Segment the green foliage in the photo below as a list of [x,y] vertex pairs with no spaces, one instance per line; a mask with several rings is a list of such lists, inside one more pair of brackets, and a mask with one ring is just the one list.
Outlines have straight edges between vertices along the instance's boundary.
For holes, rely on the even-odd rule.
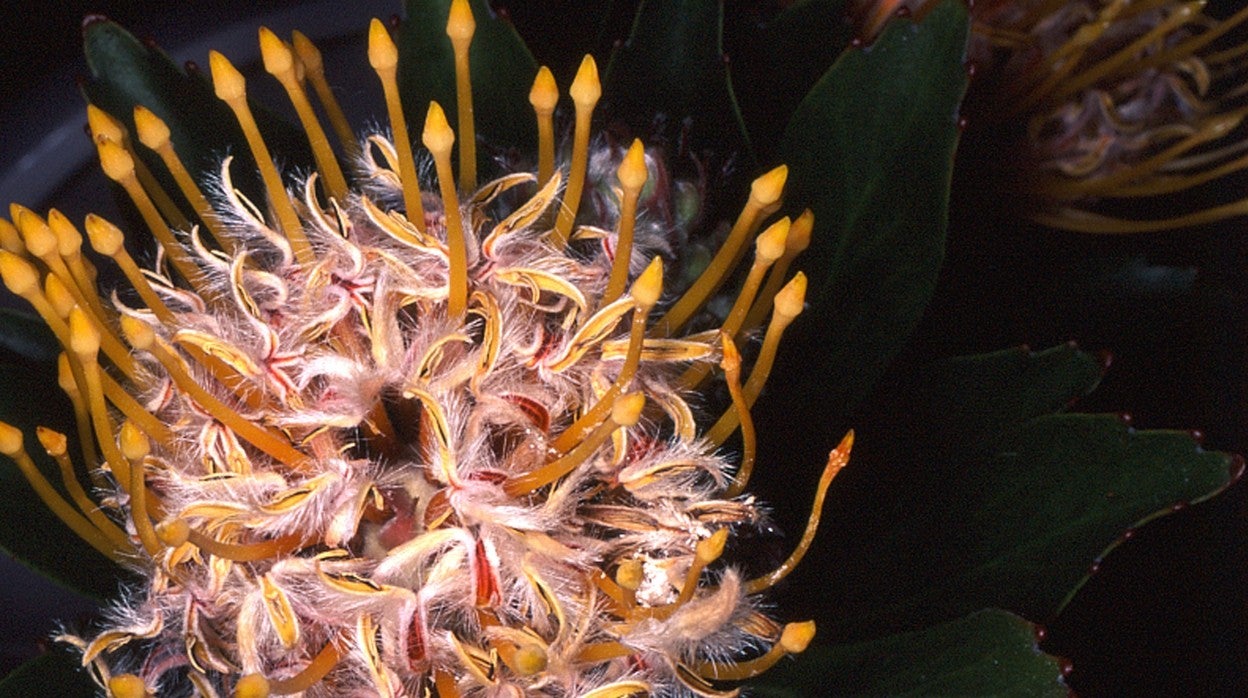
[[1091,393],[1100,381],[1105,366],[1097,357],[1069,343],[1034,353],[1024,348],[1008,349],[981,355],[955,357],[929,366],[922,379],[922,397],[913,421],[924,425],[925,432],[946,451],[979,452],[989,449],[1001,433],[1029,419],[1064,410],[1074,401]]
[[1204,451],[1187,432],[1135,430],[1116,415],[1044,414],[1089,390],[1097,382],[1096,359],[1067,346],[1039,353],[1005,352],[950,360],[929,370],[930,380],[906,387],[912,398],[891,400],[897,418],[860,434],[864,471],[846,472],[821,544],[837,552],[828,597],[837,600],[822,627],[837,639],[869,637],[954,618],[984,607],[1005,608],[1037,621],[1051,620],[1086,576],[1090,565],[1126,530],[1170,509],[1176,503],[1205,499],[1230,484],[1234,460],[1227,454]]
[[[964,3],[948,0],[935,7],[922,23],[894,20],[870,49],[850,49],[828,70],[798,107],[785,131],[780,153],[791,168],[785,206],[792,212],[811,207],[816,220],[811,246],[799,262],[810,273],[809,308],[792,329],[794,335],[785,352],[803,367],[818,366],[818,371],[802,370],[794,364],[777,372],[795,377],[782,383],[785,402],[832,405],[838,417],[848,414],[867,394],[914,329],[932,294],[943,257],[950,178],[958,135],[957,110],[967,83],[963,62],[968,28]],[[833,415],[819,415],[826,425]]]
[[1036,628],[1023,619],[1003,611],[987,610],[942,625],[872,641],[833,647],[812,647],[792,661],[780,664],[751,685],[751,693],[762,698],[807,698],[839,696],[868,696],[998,695],[1064,698],[1070,691],[1062,682],[1059,661],[1036,648]]

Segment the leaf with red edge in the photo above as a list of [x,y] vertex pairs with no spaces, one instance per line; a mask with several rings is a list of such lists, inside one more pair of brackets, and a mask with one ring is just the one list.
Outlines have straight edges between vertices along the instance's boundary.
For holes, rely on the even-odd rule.
[[917,628],[986,607],[1001,607],[1042,622],[1054,617],[1086,577],[1089,568],[1124,531],[1171,510],[1176,503],[1201,501],[1222,491],[1238,474],[1240,462],[1229,454],[1205,451],[1189,432],[1134,429],[1117,415],[1044,414],[1086,391],[1100,377],[1097,359],[1067,346],[1035,354],[1005,352],[953,360],[924,372],[929,379],[905,387],[910,400],[889,401],[891,418],[860,428],[853,460],[833,485],[817,552],[796,571],[794,585],[818,583],[833,604],[817,614],[825,637],[846,640]]
[[1036,627],[1011,613],[987,609],[939,626],[865,642],[838,646],[814,646],[751,682],[751,694],[765,698],[784,698],[873,695],[878,696],[981,695],[1042,696],[1064,698],[1070,694],[1063,681],[1061,660],[1037,649]]
[[[826,408],[792,413],[802,431],[830,447],[839,434],[826,432],[828,423],[847,416],[866,397],[915,328],[933,292],[944,255],[950,179],[959,132],[956,115],[968,82],[963,64],[969,27],[966,5],[958,0],[938,3],[921,22],[894,20],[872,46],[845,51],[802,101],[785,130],[780,153],[790,169],[784,204],[792,214],[809,207],[816,217],[811,245],[797,262],[808,274],[807,308],[789,330],[770,388],[788,404],[820,404]],[[775,409],[765,395],[759,409]]]

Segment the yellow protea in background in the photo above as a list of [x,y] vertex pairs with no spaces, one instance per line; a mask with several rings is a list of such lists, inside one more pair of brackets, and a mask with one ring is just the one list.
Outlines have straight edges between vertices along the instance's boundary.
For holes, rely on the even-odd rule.
[[[114,606],[100,629],[63,633],[111,696],[521,696],[734,695],[731,683],[754,676],[810,643],[813,622],[777,623],[760,610],[759,595],[791,571],[811,542],[828,485],[848,459],[852,434],[829,457],[805,534],[787,562],[754,579],[719,559],[735,530],[758,526],[766,516],[744,489],[756,457],[750,409],[765,384],[782,332],[803,309],[804,276],[783,277],[810,236],[811,215],[765,223],[778,207],[787,171],[782,165],[758,178],[724,245],[691,289],[666,302],[662,262],[638,204],[648,173],[644,147],[636,140],[618,164],[614,220],[576,220],[591,153],[590,117],[601,93],[595,63],[587,56],[570,90],[576,116],[569,161],[559,167],[552,119],[559,93],[548,70],[538,72],[531,95],[539,134],[537,167],[478,185],[468,49],[476,26],[466,0],[455,1],[446,27],[456,55],[458,134],[436,102],[428,105],[417,155],[397,93],[397,49],[380,21],[370,27],[368,57],[384,88],[391,132],[355,140],[326,84],[317,48],[296,32],[291,44],[261,28],[263,65],[287,91],[316,158],[317,170],[298,183],[282,178],[256,126],[242,76],[223,54],[210,54],[212,86],[234,113],[260,169],[267,200],[253,202],[231,185],[231,159],[221,163],[219,187],[203,192],[181,161],[159,116],[139,106],[133,135],[103,110],[90,108],[90,125],[105,174],[125,190],[160,245],[155,269],[141,269],[128,254],[121,229],[93,214],[81,225],[94,251],[117,265],[131,288],[101,296],[79,227],[55,210],[43,215],[15,204],[1,227],[0,275],[10,290],[29,301],[62,343],[61,385],[74,404],[82,459],[75,464],[66,435],[41,427],[37,441],[61,467],[62,489],[38,472],[21,430],[0,423],[0,449],[20,467],[42,499],[85,541],[147,580]],[[752,238],[755,258],[721,327],[689,336],[680,333],[746,255]],[[689,397],[719,364],[733,402],[709,429],[700,429]],[[136,156],[141,147],[157,153],[181,191],[164,193]],[[344,172],[305,90],[310,83],[352,168]],[[769,316],[752,370],[745,374],[737,345]],[[736,470],[716,449],[739,430],[744,447]],[[191,222],[178,211],[178,195],[198,214]],[[86,465],[91,493],[76,471]]]
[[[978,193],[1000,188],[1042,225],[1077,232],[1109,234],[1163,231],[1204,224],[1248,214],[1248,199],[1236,196],[1228,178],[1248,168],[1245,84],[1248,73],[1248,44],[1242,35],[1248,7],[1219,20],[1208,13],[1205,2],[1131,2],[1127,0],[1081,0],[1069,2],[991,0],[972,3],[972,36],[968,59],[976,73],[963,112],[968,126],[964,148],[984,151],[974,157]],[[857,3],[860,25],[867,36],[874,35],[891,15],[899,11],[924,12],[932,3],[883,0]]]

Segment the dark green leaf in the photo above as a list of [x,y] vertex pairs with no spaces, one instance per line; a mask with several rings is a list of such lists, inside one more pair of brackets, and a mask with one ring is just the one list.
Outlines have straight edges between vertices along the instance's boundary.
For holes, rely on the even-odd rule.
[[[539,66],[510,23],[492,11],[485,0],[470,0],[477,27],[469,51],[472,79],[473,109],[477,134],[488,146],[501,148],[516,147],[530,153],[536,145],[536,119],[527,98]],[[445,30],[451,2],[447,0],[407,0],[406,17],[396,37],[400,52],[399,81],[404,110],[413,138],[417,138],[423,126],[430,101],[437,101],[444,109],[453,128],[458,118],[453,49]],[[479,166],[484,166],[488,152],[478,148]]]
[[[227,155],[235,156],[231,168],[234,184],[255,201],[264,201],[263,188],[244,136],[230,108],[216,96],[209,81],[201,75],[188,74],[171,61],[163,51],[143,44],[122,27],[111,21],[94,21],[84,27],[84,48],[93,79],[83,86],[89,100],[122,121],[133,134],[133,110],[136,105],[146,106],[169,126],[174,147],[187,169],[198,179],[203,175],[217,177],[222,159]],[[306,140],[300,131],[257,106],[252,106],[257,122],[271,153],[288,168],[310,167],[313,161]],[[145,148],[137,146],[149,168],[160,177],[166,192],[177,192],[177,187],[156,156]]]
[[1115,415],[1069,414],[1038,417],[999,432],[988,451],[925,439],[922,430],[862,436],[862,441],[903,440],[884,460],[905,459],[893,465],[892,480],[899,484],[884,488],[848,479],[822,544],[838,551],[835,587],[826,593],[837,601],[829,633],[838,637],[862,637],[956,617],[981,607],[1002,607],[1043,622],[1053,617],[1086,576],[1090,566],[1125,531],[1169,510],[1175,503],[1200,501],[1224,489],[1232,479],[1234,459],[1225,453],[1205,452],[1187,432],[1134,430]]
[[[799,261],[810,277],[807,312],[792,327],[773,394],[781,394],[786,403],[827,405],[836,416],[848,414],[870,390],[915,327],[933,291],[943,257],[952,156],[958,135],[957,111],[968,81],[963,66],[968,21],[964,2],[948,0],[935,7],[920,24],[896,19],[870,47],[847,51],[822,78],[798,108],[785,133],[781,152],[790,169],[786,208],[794,212],[810,206],[817,220],[811,247]],[[820,433],[834,417],[824,409],[803,427],[829,444],[840,435]]]
[[610,118],[625,120],[639,134],[649,133],[656,117],[665,118],[672,136],[679,135],[687,118],[689,126],[687,134],[694,149],[712,146],[722,152],[749,146],[737,107],[722,46],[723,3],[701,0],[645,0],[640,6],[629,38],[613,55],[605,77],[603,103]]
[[65,651],[57,649],[20,666],[0,681],[0,698],[29,698],[37,696],[54,696],[58,698],[92,698],[98,694],[98,688],[78,661],[73,658]]
[[860,695],[889,696],[975,695],[1048,696],[1063,698],[1069,694],[1057,658],[1044,654],[1036,646],[1035,627],[1028,622],[1004,611],[987,610],[936,627],[864,643],[834,647],[817,646],[763,675],[752,687],[752,694],[766,698],[793,698]]
[[923,432],[940,441],[940,448],[979,451],[990,446],[1003,431],[1032,418],[1064,410],[1073,401],[1090,393],[1100,381],[1104,365],[1096,356],[1068,344],[1037,352],[1023,348],[1009,349],[987,354],[958,357],[939,362],[925,369],[920,386],[914,389],[922,395],[915,420],[921,422]]
[[846,17],[846,0],[807,0],[791,5],[773,19],[753,37],[748,55],[733,58],[733,79],[751,141],[762,158],[771,157],[785,125],[799,103],[848,46],[854,34],[854,26]]
[[[14,557],[66,586],[97,598],[105,598],[115,593],[121,570],[105,557],[83,542],[42,503],[19,470],[7,457],[0,457],[0,535],[0,546]],[[0,418],[24,430],[27,450],[50,482],[60,483],[59,470],[42,449],[35,435],[35,426],[44,425],[67,434],[74,433],[72,408],[57,386],[54,366],[34,366],[0,362]]]
[[12,356],[25,360],[42,363],[54,363],[61,350],[60,345],[46,325],[37,316],[8,308],[2,308],[0,312],[0,349]]

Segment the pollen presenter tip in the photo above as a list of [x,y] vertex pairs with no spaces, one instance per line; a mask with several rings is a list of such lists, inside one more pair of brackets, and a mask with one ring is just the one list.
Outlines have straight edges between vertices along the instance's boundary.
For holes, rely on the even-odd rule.
[[534,81],[529,97],[531,105],[541,113],[553,113],[557,103],[559,95],[558,89],[553,75],[547,66],[541,66]]
[[246,97],[246,90],[245,79],[229,59],[219,52],[214,50],[209,52],[209,64],[211,77],[215,93],[220,99],[228,103],[237,101]]

